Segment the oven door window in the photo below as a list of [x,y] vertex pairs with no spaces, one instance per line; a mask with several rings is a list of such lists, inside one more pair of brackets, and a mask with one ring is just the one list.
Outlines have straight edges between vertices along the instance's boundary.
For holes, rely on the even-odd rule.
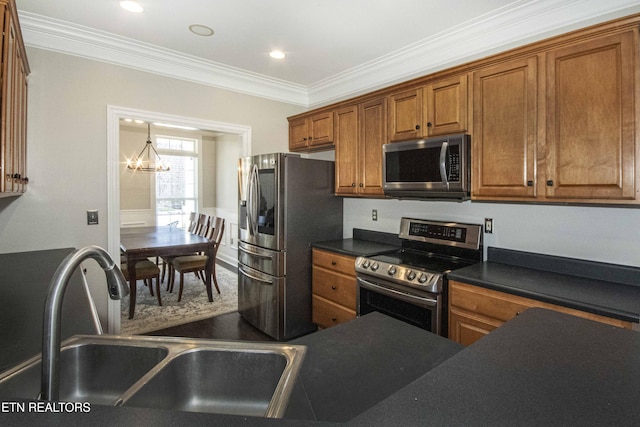
[[420,306],[361,287],[359,287],[359,315],[364,315],[373,311],[377,311],[418,327],[435,333],[439,333],[436,319],[438,314],[436,307],[428,307]]

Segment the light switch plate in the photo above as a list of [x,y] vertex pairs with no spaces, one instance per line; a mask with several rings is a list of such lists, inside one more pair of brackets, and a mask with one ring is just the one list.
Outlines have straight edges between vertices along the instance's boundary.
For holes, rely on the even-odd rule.
[[87,224],[90,225],[95,225],[99,224],[98,210],[87,210]]

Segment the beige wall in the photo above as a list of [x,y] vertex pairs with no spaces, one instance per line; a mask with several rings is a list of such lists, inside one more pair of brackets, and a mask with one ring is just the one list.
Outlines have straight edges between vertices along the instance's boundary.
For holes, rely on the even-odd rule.
[[[287,151],[288,131],[286,117],[301,112],[302,107],[241,94],[48,51],[29,48],[27,52],[32,72],[29,78],[28,141],[28,174],[30,181],[28,193],[18,198],[0,200],[0,253],[67,247],[81,247],[88,244],[107,245],[107,105],[117,106],[249,126],[252,130],[252,152],[256,154],[274,151]],[[99,209],[100,225],[86,225],[87,209]],[[98,302],[100,313],[106,312],[105,300]]]
[[151,175],[143,173],[133,173],[127,169],[125,158],[132,158],[137,155],[145,144],[147,133],[146,129],[127,127],[121,127],[119,136],[120,148],[120,156],[123,160],[120,169],[120,210],[138,210],[142,209],[147,210],[151,209]]

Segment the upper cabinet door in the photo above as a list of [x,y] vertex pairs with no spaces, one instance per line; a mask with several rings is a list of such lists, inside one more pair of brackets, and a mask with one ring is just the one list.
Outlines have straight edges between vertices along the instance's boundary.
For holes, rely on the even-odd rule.
[[312,115],[309,119],[309,130],[310,134],[309,145],[314,146],[331,145],[333,142],[333,132],[334,128],[333,117],[333,111],[331,111]]
[[378,196],[383,195],[382,180],[382,145],[386,143],[387,131],[387,109],[386,98],[382,97],[359,105],[360,124],[359,165],[359,181],[358,185],[360,194],[372,196]]
[[421,127],[423,102],[422,100],[423,92],[422,88],[417,88],[395,94],[389,95],[389,140],[392,142],[421,138],[423,134]]
[[358,105],[341,108],[335,112],[335,172],[336,176],[335,189],[337,195],[354,195],[358,193],[358,158],[359,136],[359,128]]
[[546,197],[570,199],[635,199],[635,124],[634,101],[636,93],[634,69],[638,60],[638,49],[636,45],[637,29],[571,45],[547,53],[546,83],[547,87],[547,116]]
[[499,199],[504,198],[531,198],[536,196],[536,151],[538,106],[537,101],[537,57],[533,56],[478,70],[473,73],[473,111],[474,117],[472,139],[472,197],[480,199],[485,198]]
[[308,132],[307,119],[302,118],[297,120],[291,120],[289,123],[289,149],[292,151],[303,150],[307,148],[307,143],[309,134]]
[[467,130],[467,109],[468,103],[467,84],[468,76],[465,74],[463,75],[438,81],[428,85],[423,89],[426,91],[424,113],[425,113],[424,122],[426,126],[426,136],[432,136],[464,132]]

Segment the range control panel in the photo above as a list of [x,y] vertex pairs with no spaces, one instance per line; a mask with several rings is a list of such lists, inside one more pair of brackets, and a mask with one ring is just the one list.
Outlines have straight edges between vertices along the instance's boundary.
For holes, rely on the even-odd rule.
[[402,217],[399,236],[401,239],[412,240],[471,249],[477,250],[480,247],[482,234],[482,225],[450,222],[442,222],[409,218]]
[[435,274],[416,267],[410,267],[367,258],[368,257],[356,257],[355,268],[356,272],[364,274],[408,286],[422,289],[429,292],[436,293],[442,292],[443,281],[442,274]]

